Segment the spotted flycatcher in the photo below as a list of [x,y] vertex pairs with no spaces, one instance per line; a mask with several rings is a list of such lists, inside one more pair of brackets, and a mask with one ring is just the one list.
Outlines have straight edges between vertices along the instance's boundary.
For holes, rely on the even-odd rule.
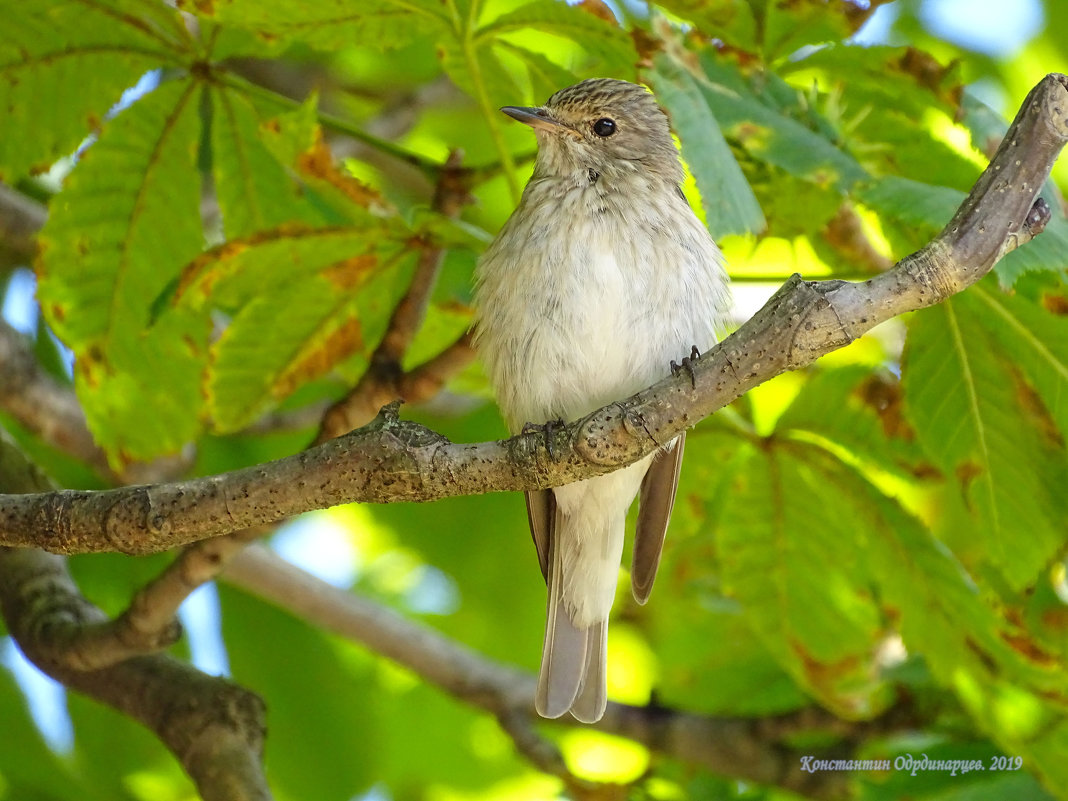
[[[665,115],[645,88],[620,80],[592,79],[558,91],[541,108],[505,107],[500,110],[534,129],[539,147],[534,170],[519,205],[479,262],[476,289],[476,342],[509,428],[516,433],[527,423],[576,418],[637,392],[665,376],[672,358],[711,346],[727,312],[728,290],[722,255],[679,189],[684,176]],[[643,604],[652,588],[675,495],[684,444],[684,433],[650,456],[616,472],[552,489],[526,493],[529,523],[548,590],[547,623],[535,706],[542,716],[557,717],[568,712],[584,723],[600,720],[606,705],[606,635],[623,546],[626,513],[641,490],[631,573],[632,593]]]

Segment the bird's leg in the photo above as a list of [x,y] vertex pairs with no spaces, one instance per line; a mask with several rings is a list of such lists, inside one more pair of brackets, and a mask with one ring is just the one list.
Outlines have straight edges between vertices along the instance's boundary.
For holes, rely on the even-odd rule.
[[692,387],[696,390],[696,378],[694,370],[694,362],[700,360],[701,356],[699,349],[695,345],[691,349],[690,356],[684,356],[678,364],[672,359],[670,365],[672,376],[677,375],[681,370],[686,370],[690,376]]
[[539,424],[528,422],[524,424],[520,433],[524,435],[532,433],[539,432],[543,434],[546,448],[552,460],[557,462],[557,455],[553,443],[553,438],[556,432],[566,424],[562,417]]

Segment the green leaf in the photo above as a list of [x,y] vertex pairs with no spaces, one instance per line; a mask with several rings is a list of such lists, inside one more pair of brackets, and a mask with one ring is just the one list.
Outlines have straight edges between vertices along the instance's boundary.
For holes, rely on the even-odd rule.
[[923,455],[915,441],[915,433],[905,418],[903,410],[903,393],[899,381],[892,375],[861,365],[819,369],[807,379],[799,394],[776,422],[775,431],[785,434],[803,431],[817,436],[846,449],[869,465],[903,477],[911,477],[924,472]]
[[411,231],[398,218],[385,218],[366,212],[359,224],[318,228],[293,224],[228,242],[205,253],[185,266],[173,303],[199,310],[211,306],[233,314],[252,300],[274,294],[284,295],[290,284],[310,278],[333,267],[339,288],[359,285],[365,273],[372,273],[396,258],[398,253],[408,247]]
[[304,202],[299,217],[314,222],[337,223],[350,220],[359,225],[365,224],[369,210],[383,215],[392,213],[392,209],[377,190],[365,184],[338,168],[318,121],[318,96],[313,92],[298,108],[267,120],[259,126],[258,134],[265,148],[287,170],[291,170],[302,184]]
[[473,309],[457,303],[445,304],[434,303],[428,307],[426,317],[405,355],[404,364],[405,369],[412,369],[436,355],[445,347],[456,340],[470,328],[473,316]]
[[[886,176],[860,188],[857,194],[858,199],[873,210],[905,227],[912,247],[918,248],[949,222],[966,196],[964,192],[944,186],[937,186],[896,176]],[[1009,287],[1013,286],[1021,275],[1030,272],[1061,272],[1068,267],[1068,220],[1061,211],[1059,203],[1051,201],[1052,217],[1043,233],[1023,246],[1008,253],[993,267],[1002,284]]]
[[209,402],[218,429],[232,431],[250,420],[270,402],[281,398],[355,353],[364,354],[377,343],[394,305],[409,280],[415,254],[409,245],[411,231],[396,218],[382,218],[365,211],[363,224],[324,229],[290,225],[220,246],[189,264],[173,303],[178,310],[222,309],[235,316],[214,345],[208,378]]
[[149,0],[110,0],[31,2],[0,0],[0,17],[5,31],[0,39],[0,109],[4,109],[5,133],[0,139],[0,180],[11,182],[29,172],[44,170],[58,158],[70,154],[89,133],[98,128],[106,112],[145,72],[181,57],[189,39],[174,13],[163,4]]
[[1008,755],[1022,755],[1027,764],[1045,776],[1048,786],[1064,786],[1068,771],[1062,756],[1068,744],[1068,698],[1063,691],[1067,677],[1062,663],[1052,659],[1010,615],[987,596],[983,596],[958,561],[913,518],[855,474],[842,471],[839,480],[843,495],[855,499],[859,510],[871,510],[856,517],[857,525],[870,533],[865,542],[869,564],[883,600],[898,621],[901,634],[908,652],[921,654],[940,683],[953,689],[967,710]]
[[1052,212],[1051,220],[1040,235],[1023,246],[1005,255],[995,266],[994,270],[1003,286],[1012,287],[1023,274],[1031,272],[1051,272],[1063,275],[1068,268],[1068,219],[1061,210],[1063,205],[1055,199],[1057,195],[1046,195]]
[[329,2],[308,3],[302,0],[213,0],[204,3],[200,0],[178,0],[178,8],[229,25],[253,30],[268,43],[285,42],[299,42],[318,49],[335,50],[349,47],[358,42],[374,43],[377,48],[398,47],[429,31],[440,31],[450,23],[443,4],[434,0],[333,0]]
[[1051,313],[1024,298],[1000,291],[986,281],[970,290],[969,294],[976,302],[976,313],[981,314],[989,329],[996,333],[997,341],[1006,358],[1024,374],[1038,396],[1042,409],[1027,403],[1024,408],[1035,427],[1042,429],[1055,438],[1068,432],[1068,319]]
[[784,3],[777,0],[765,0],[761,27],[763,34],[763,56],[767,62],[785,60],[792,56],[800,49],[809,46],[836,43],[853,33],[846,13],[855,8],[850,4],[829,4],[824,0],[795,0],[789,3]]
[[869,172],[879,175],[895,175],[963,190],[971,188],[982,165],[946,141],[942,125],[951,125],[957,112],[961,90],[959,71],[952,64],[944,68],[928,55],[907,47],[862,47],[841,44],[822,47],[782,64],[776,71],[797,87],[811,88],[809,98],[831,124],[843,148],[847,148]]
[[287,222],[297,221],[311,224],[325,222],[300,195],[297,185],[261,140],[261,120],[251,103],[239,93],[225,88],[212,92],[212,162],[215,187],[226,236],[232,238],[275,227]]
[[806,444],[771,440],[759,448],[747,447],[747,458],[736,464],[717,529],[724,587],[741,604],[751,624],[782,667],[800,684],[838,713],[850,717],[872,715],[886,701],[869,668],[883,626],[868,589],[862,533],[854,523],[852,504],[841,490],[837,469],[826,469],[828,458],[820,448]]
[[818,185],[844,193],[869,176],[863,167],[849,154],[843,151],[833,139],[833,132],[824,120],[802,104],[798,92],[772,76],[747,77],[732,63],[712,52],[701,55],[700,64],[703,76],[698,76],[697,85],[726,138],[739,144],[752,159],[772,165]]
[[481,102],[483,95],[491,106],[517,102],[516,99],[524,95],[512,75],[505,67],[492,46],[474,47],[470,42],[447,40],[439,44],[438,53],[442,67],[451,80],[461,89]]
[[[6,667],[0,671],[0,717],[4,722],[5,737],[11,742],[17,742],[20,747],[0,749],[0,798],[11,799],[21,798],[55,800],[66,798],[77,798],[89,801],[102,800],[108,796],[105,791],[96,790],[88,783],[74,775],[70,763],[54,754],[44,741],[36,725],[30,717],[28,700],[15,682]],[[14,648],[13,642],[5,637],[0,639],[3,649]]]
[[567,40],[580,42],[584,51],[598,60],[600,68],[605,74],[623,75],[632,71],[635,58],[634,48],[627,33],[617,25],[579,8],[565,3],[550,3],[536,0],[503,15],[480,27],[475,36],[476,45],[482,47],[501,35],[532,29],[540,36],[555,35]]
[[107,349],[118,339],[141,334],[149,320],[149,303],[203,246],[199,210],[200,181],[196,165],[200,128],[196,84],[178,81],[162,85],[108,123],[97,142],[86,150],[55,203],[41,236],[40,299],[49,323],[68,346],[81,351],[93,345]]
[[560,66],[542,54],[514,44],[504,39],[496,41],[496,46],[503,52],[517,57],[524,65],[531,80],[534,97],[546,99],[559,89],[576,83],[580,79],[574,73]]
[[673,13],[696,24],[705,35],[722,40],[732,50],[746,50],[760,55],[764,61],[769,63],[783,60],[805,46],[838,41],[850,35],[853,29],[848,13],[857,10],[850,4],[834,5],[822,0],[793,0],[787,3],[776,0],[671,0],[660,5]]
[[199,93],[194,83],[175,81],[160,86],[107,124],[97,142],[85,152],[63,191],[52,204],[49,221],[40,234],[39,300],[50,325],[76,355],[76,387],[94,434],[111,455],[146,458],[177,449],[196,433],[201,402],[198,379],[208,324],[178,312],[150,327],[151,303],[203,246],[199,211],[201,183],[196,161],[200,134]]
[[270,757],[266,762],[269,784],[286,798],[345,799],[360,795],[375,779],[384,756],[369,744],[379,742],[385,720],[380,712],[379,687],[372,661],[352,645],[340,643],[305,623],[242,592],[221,586],[222,628],[234,680],[269,701]]
[[672,13],[692,22],[707,35],[716,37],[736,48],[755,52],[758,48],[758,26],[757,13],[753,3],[743,0],[668,0],[657,4]]
[[[718,415],[703,421],[689,434],[676,502],[652,599],[640,610],[641,622],[658,661],[656,694],[666,704],[710,714],[742,715],[781,714],[809,704],[808,699],[766,643],[766,632],[757,630],[748,611],[738,602],[725,597],[719,567],[725,550],[722,541],[710,533],[723,529],[723,515],[734,488],[735,477],[745,472],[754,456],[751,448]],[[616,610],[627,619],[626,607]],[[626,587],[623,596],[630,602]]]
[[[909,226],[923,226],[928,231],[937,231],[948,223],[966,195],[957,189],[929,184],[897,176],[886,176],[875,180],[867,186],[861,187],[857,194],[859,200],[880,214],[893,218]],[[925,230],[921,238],[925,240],[929,238]]]
[[666,55],[657,59],[653,80],[658,99],[669,113],[673,127],[682,141],[683,154],[696,180],[706,215],[707,226],[715,238],[730,234],[757,233],[763,230],[766,224],[760,205],[725,140],[714,115],[689,74]]
[[[915,315],[910,322],[903,367],[907,414],[925,451],[961,495],[970,531],[968,537],[978,564],[999,573],[1017,590],[1034,582],[1042,568],[1063,544],[1063,520],[1067,511],[1063,489],[1068,473],[1063,437],[1019,361],[1022,354],[1029,360],[1024,369],[1046,370],[1064,361],[1061,344],[1054,341],[1045,353],[1034,345],[1037,332],[1029,334],[1023,319],[1013,325],[1010,308],[984,288],[957,296]],[[1041,383],[1047,397],[1059,390],[1063,375],[1045,376]],[[1007,331],[1014,342],[1009,350],[1004,343]]]
[[321,276],[307,277],[281,287],[279,292],[257,297],[240,311],[214,346],[209,380],[209,404],[218,431],[233,431],[250,422],[268,403],[284,398],[305,383],[324,374],[356,353],[366,357],[383,335],[392,310],[410,281],[414,259],[409,258],[401,265],[385,265],[383,269],[356,267],[355,283],[349,274],[353,260],[336,264],[332,272],[344,276],[340,285],[333,279]]

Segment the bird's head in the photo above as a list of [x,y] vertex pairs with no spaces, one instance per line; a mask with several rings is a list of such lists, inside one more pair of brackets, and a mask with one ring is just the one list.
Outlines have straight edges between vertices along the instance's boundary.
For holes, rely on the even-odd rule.
[[540,107],[503,107],[501,111],[535,129],[539,146],[535,174],[542,176],[564,176],[581,171],[612,178],[638,173],[658,175],[675,184],[681,183],[683,175],[666,116],[648,90],[636,84],[614,79],[589,79],[556,92]]

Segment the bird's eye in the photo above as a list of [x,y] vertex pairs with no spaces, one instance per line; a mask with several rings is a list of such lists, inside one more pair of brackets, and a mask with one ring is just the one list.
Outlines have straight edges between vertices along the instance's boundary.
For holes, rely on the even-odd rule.
[[616,132],[616,123],[611,118],[601,118],[594,123],[592,127],[595,134],[601,137],[608,137],[612,135]]

